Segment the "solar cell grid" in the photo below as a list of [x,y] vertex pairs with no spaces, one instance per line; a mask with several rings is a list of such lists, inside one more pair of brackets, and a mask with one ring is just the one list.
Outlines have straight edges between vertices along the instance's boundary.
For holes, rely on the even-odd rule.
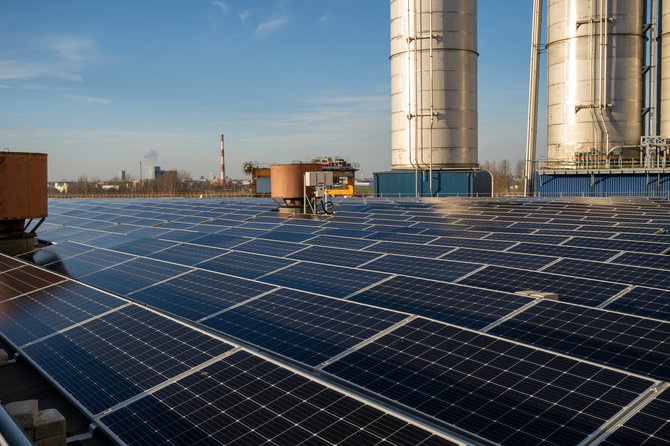
[[292,259],[309,261],[349,267],[355,267],[379,257],[381,255],[376,253],[344,249],[317,246],[313,246],[286,256]]
[[107,294],[71,281],[51,286],[0,304],[0,333],[17,347],[60,330],[127,303],[127,302]]
[[305,249],[306,245],[298,243],[286,242],[271,240],[254,239],[236,246],[234,249],[237,251],[241,251],[262,254],[270,255],[278,257],[283,257],[295,252]]
[[661,446],[670,444],[670,419],[667,417],[670,412],[670,390],[667,389],[661,393],[653,400],[631,418],[625,422],[611,434],[598,444],[604,446],[634,445],[649,446],[657,445]]
[[370,270],[425,278],[446,281],[452,281],[481,267],[481,265],[477,264],[456,262],[445,260],[393,255],[386,255],[367,264],[362,268]]
[[492,329],[490,333],[566,354],[663,380],[670,379],[670,352],[667,348],[667,341],[670,337],[670,323],[596,309],[548,301],[541,301]]
[[568,236],[558,236],[544,235],[507,233],[493,232],[485,237],[485,239],[499,240],[534,243],[549,244],[559,244],[568,239]]
[[218,233],[216,234],[211,234],[199,237],[188,241],[188,243],[210,247],[223,248],[230,248],[250,240],[247,238],[231,235],[226,235],[223,233]]
[[465,327],[476,329],[480,329],[496,321],[532,301],[521,296],[458,285],[401,276],[397,276],[371,288],[365,290],[349,298],[350,300],[389,309],[406,312]]
[[670,321],[670,290],[662,290],[639,287],[635,287],[605,306],[606,309],[646,317]]
[[388,274],[329,265],[319,264],[304,261],[260,278],[262,281],[290,288],[336,297],[345,297],[352,293],[386,278]]
[[203,324],[225,334],[254,345],[268,351],[314,367],[403,320],[408,316],[390,311],[291,290],[280,289],[205,320]]
[[119,310],[28,346],[22,351],[94,415],[162,382],[230,350],[232,346],[152,312],[133,305]]
[[466,430],[487,440],[505,445],[578,444],[654,383],[650,380],[642,379],[495,338],[419,318],[345,356],[324,368],[324,372],[365,389],[391,401],[412,408],[444,423]]
[[199,268],[231,275],[251,279],[255,279],[284,267],[294,264],[296,261],[274,257],[234,251],[196,265]]
[[607,281],[645,286],[666,289],[670,289],[670,274],[666,271],[648,268],[618,265],[571,259],[563,259],[545,269],[546,272],[581,277],[585,277]]
[[161,250],[175,246],[176,243],[168,241],[151,238],[142,238],[123,243],[113,247],[112,250],[140,256],[146,256]]
[[362,249],[378,242],[375,240],[371,240],[348,237],[344,237],[325,235],[318,235],[305,241],[306,244],[322,246],[346,248],[349,249]]
[[[290,445],[305,444],[372,445],[380,444],[418,446],[455,444],[443,438],[311,380],[244,352],[240,351],[178,381],[102,418],[102,423],[127,443],[158,444],[168,441],[174,444],[265,444]],[[161,435],[165,424],[176,423],[167,436]]]
[[482,249],[502,251],[514,246],[517,242],[511,242],[480,239],[471,239],[451,237],[439,237],[439,238],[429,243],[435,245],[457,247],[464,247],[478,249]]
[[618,250],[647,253],[661,254],[670,249],[670,244],[666,243],[654,243],[634,241],[602,239],[583,237],[573,237],[573,238],[564,243],[564,245],[569,246],[587,247]]
[[534,255],[528,254],[519,254],[508,252],[504,252],[459,248],[445,255],[440,259],[464,262],[473,262],[481,264],[504,266],[534,270],[541,268],[556,260],[556,257]]
[[590,248],[582,248],[574,246],[562,246],[532,243],[521,243],[507,250],[513,252],[560,257],[599,261],[604,262],[618,254],[621,251]]
[[453,250],[455,248],[442,246],[428,245],[422,245],[409,243],[393,242],[379,242],[364,249],[367,251],[381,253],[407,255],[420,257],[437,258]]
[[260,239],[274,240],[281,241],[299,243],[311,238],[315,236],[309,232],[306,233],[302,232],[293,232],[282,230],[278,230],[274,229],[263,234],[256,236]]
[[221,249],[204,247],[196,245],[184,244],[177,244],[172,247],[154,253],[147,256],[147,257],[188,266],[192,266],[226,253],[230,251]]
[[4,272],[24,265],[25,264],[21,262],[3,254],[0,254],[0,272]]
[[25,265],[18,268],[16,268],[0,273],[0,302],[53,284],[61,282],[66,279],[52,273],[29,265]]
[[375,232],[366,236],[365,238],[371,240],[392,241],[408,243],[423,244],[429,243],[434,241],[438,238],[436,236],[424,235],[406,234],[394,232]]
[[622,233],[612,237],[617,240],[632,240],[649,242],[656,243],[670,243],[670,237],[665,234],[652,234],[654,235],[646,234],[640,234]]
[[560,300],[590,306],[597,306],[626,289],[626,285],[587,279],[569,277],[553,274],[494,266],[487,267],[459,281],[460,284],[468,285],[502,291],[513,292],[531,290],[558,294]]
[[164,280],[186,272],[191,269],[187,267],[145,258],[137,258],[127,262],[96,272],[91,273],[81,278],[83,282],[119,295],[125,295]]

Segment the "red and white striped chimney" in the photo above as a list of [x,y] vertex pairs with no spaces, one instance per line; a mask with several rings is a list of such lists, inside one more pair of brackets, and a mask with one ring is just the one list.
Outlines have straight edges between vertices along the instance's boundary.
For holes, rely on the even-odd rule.
[[221,183],[222,187],[226,177],[226,168],[224,163],[223,162],[223,132],[221,135]]

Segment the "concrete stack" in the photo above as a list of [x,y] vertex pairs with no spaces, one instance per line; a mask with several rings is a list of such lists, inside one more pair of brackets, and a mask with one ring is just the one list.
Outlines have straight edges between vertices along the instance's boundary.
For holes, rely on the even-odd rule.
[[26,400],[7,404],[6,409],[23,429],[36,446],[66,446],[66,419],[55,409],[47,409],[38,411],[38,400]]
[[0,349],[0,367],[8,365],[8,356],[7,352],[3,349]]

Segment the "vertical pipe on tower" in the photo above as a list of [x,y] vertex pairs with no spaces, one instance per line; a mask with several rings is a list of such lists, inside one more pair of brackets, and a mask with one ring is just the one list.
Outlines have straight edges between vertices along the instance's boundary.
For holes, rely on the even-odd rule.
[[225,177],[224,156],[224,136],[225,135],[221,134],[221,175],[220,184],[223,185],[224,183]]

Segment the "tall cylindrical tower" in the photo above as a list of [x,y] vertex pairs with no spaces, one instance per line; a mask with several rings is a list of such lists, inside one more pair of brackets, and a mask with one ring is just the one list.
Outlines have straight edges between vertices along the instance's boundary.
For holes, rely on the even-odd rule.
[[659,63],[659,112],[658,116],[659,128],[658,134],[661,136],[670,137],[670,0],[666,0],[661,3],[661,8],[660,31],[658,35]]
[[646,0],[548,0],[548,20],[547,69],[548,97],[547,157],[551,160],[572,161],[576,155],[586,153],[604,155],[618,148],[625,154],[627,145],[630,153],[640,153],[630,146],[638,146],[643,130],[645,41],[644,34]]
[[392,170],[439,169],[477,166],[477,41],[476,0],[391,0],[391,52]]

